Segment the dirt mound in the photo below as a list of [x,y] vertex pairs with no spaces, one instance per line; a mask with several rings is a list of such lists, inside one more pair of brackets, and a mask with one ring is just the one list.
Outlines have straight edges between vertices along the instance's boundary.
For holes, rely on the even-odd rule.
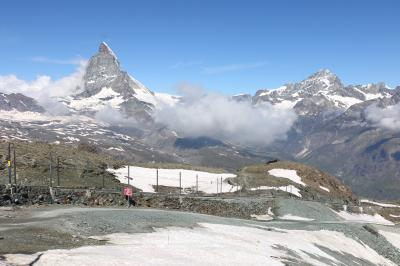
[[[253,189],[271,187],[277,187],[294,186],[300,190],[299,193],[306,199],[313,199],[322,197],[329,199],[340,199],[355,203],[357,200],[356,196],[352,193],[351,189],[346,186],[339,180],[335,177],[315,168],[299,163],[287,161],[274,161],[269,163],[248,166],[240,170],[238,174],[239,178],[243,182],[246,189]],[[287,172],[289,172],[284,170],[289,170],[292,175],[300,177],[297,182],[292,178],[284,177]],[[273,172],[284,172],[281,176]]]

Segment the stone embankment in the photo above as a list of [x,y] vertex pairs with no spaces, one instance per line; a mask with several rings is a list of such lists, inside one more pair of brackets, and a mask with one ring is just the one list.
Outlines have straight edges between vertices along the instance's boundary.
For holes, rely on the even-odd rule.
[[[250,197],[209,197],[190,195],[168,194],[136,193],[133,197],[133,204],[139,207],[144,207],[187,211],[205,214],[216,215],[226,217],[249,218],[255,214],[265,214],[269,208],[274,208],[275,202],[273,198],[266,198],[260,197],[254,198]],[[114,189],[93,189],[65,188],[31,187],[27,186],[19,187],[12,187],[0,186],[0,206],[37,205],[59,204],[89,206],[122,206],[127,205],[127,199],[123,196],[121,191]]]

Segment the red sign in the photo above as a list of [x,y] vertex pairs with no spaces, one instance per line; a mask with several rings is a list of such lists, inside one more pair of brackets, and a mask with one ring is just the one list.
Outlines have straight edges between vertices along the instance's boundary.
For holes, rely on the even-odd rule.
[[132,188],[133,187],[124,187],[123,192],[124,196],[129,196],[131,197],[133,193]]

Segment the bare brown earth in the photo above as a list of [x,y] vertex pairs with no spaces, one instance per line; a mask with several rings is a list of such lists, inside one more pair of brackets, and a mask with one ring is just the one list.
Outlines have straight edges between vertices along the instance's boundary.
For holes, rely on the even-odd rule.
[[[240,183],[241,181],[246,188],[253,188],[261,186],[282,186],[293,185],[301,189],[300,193],[304,196],[310,193],[318,194],[319,195],[346,200],[350,202],[357,202],[357,197],[352,193],[351,189],[336,178],[324,172],[312,167],[299,163],[287,161],[279,161],[277,162],[247,166],[240,170],[238,174]],[[283,169],[296,170],[298,175],[300,176],[302,180],[307,186],[304,187],[291,181],[290,179],[276,177],[269,174],[268,171],[276,168]],[[329,192],[319,187],[322,186],[330,190]]]

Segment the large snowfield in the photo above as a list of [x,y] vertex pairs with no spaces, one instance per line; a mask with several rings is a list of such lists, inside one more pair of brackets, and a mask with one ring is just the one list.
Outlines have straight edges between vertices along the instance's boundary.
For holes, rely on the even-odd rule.
[[[223,193],[236,191],[237,187],[228,184],[226,179],[229,178],[236,177],[236,175],[228,173],[221,173],[221,174],[181,169],[158,169],[158,183],[160,186],[179,187],[180,183],[180,174],[181,176],[181,182],[182,192],[184,192],[186,187],[196,191],[196,176],[198,179],[198,190],[205,193],[219,193],[222,191]],[[157,168],[147,168],[134,166],[130,166],[130,184],[135,187],[142,190],[144,192],[155,192],[155,186],[157,182]],[[108,171],[116,175],[118,180],[122,183],[127,184],[128,182],[128,166],[116,170],[114,169],[108,169]],[[223,179],[221,191],[220,182],[221,178]]]
[[[109,240],[109,244],[98,246],[88,246],[67,250],[52,250],[43,252],[40,258],[35,265],[183,265],[280,265],[293,260],[313,265],[345,265],[342,258],[354,256],[350,261],[355,263],[354,258],[361,259],[371,265],[396,265],[382,256],[368,246],[359,241],[346,237],[343,233],[323,230],[317,231],[293,230],[286,230],[261,226],[237,226],[205,223],[201,223],[199,227],[193,229],[172,227],[161,229],[157,229],[152,233],[128,234],[113,234],[100,238]],[[11,254],[6,256],[8,262],[18,264],[25,264],[30,262],[39,254],[31,255],[15,255]]]

